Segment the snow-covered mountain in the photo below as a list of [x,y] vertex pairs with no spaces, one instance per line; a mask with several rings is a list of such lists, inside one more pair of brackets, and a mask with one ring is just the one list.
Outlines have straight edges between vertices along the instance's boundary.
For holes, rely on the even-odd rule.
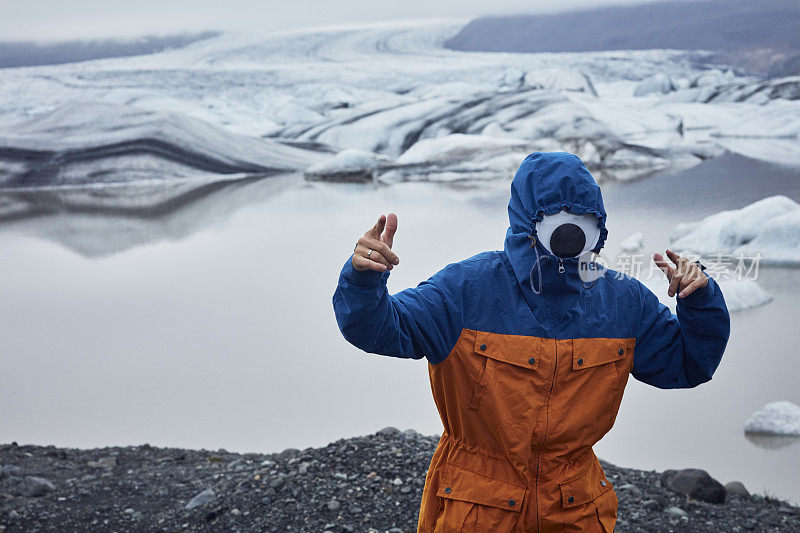
[[[3,112],[0,118],[0,186],[31,186],[193,175],[207,173],[294,171],[323,167],[331,152],[353,149],[380,154],[362,159],[378,165],[361,174],[387,180],[421,179],[442,180],[507,177],[530,150],[564,150],[579,154],[600,179],[627,179],[672,166],[687,166],[730,150],[791,164],[800,164],[800,76],[768,81],[738,76],[725,68],[696,68],[696,54],[675,49],[565,53],[489,53],[452,51],[442,45],[465,25],[461,22],[419,22],[256,34],[228,34],[157,54],[54,66],[2,69],[0,76]],[[200,164],[202,153],[213,162]]]

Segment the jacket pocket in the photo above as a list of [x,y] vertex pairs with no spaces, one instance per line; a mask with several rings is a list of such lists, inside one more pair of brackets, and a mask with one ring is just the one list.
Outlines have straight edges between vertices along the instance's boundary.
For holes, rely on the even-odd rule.
[[449,461],[444,467],[436,495],[443,498],[444,504],[436,522],[436,531],[461,531],[461,528],[468,524],[472,527],[471,531],[488,531],[488,528],[499,528],[503,531],[511,531],[521,518],[521,511],[527,490],[524,486],[494,478],[459,466]]
[[530,337],[511,335],[504,335],[478,331],[475,337],[473,354],[477,359],[480,368],[475,379],[469,405],[469,409],[477,410],[489,386],[496,377],[497,369],[503,365],[513,365],[513,368],[520,368],[529,371],[537,370],[539,363],[539,355],[536,342]]
[[587,462],[588,466],[579,476],[563,481],[559,485],[562,509],[562,514],[565,524],[576,525],[580,524],[583,529],[596,530],[600,528],[608,533],[613,531],[617,510],[617,500],[611,484],[607,479],[601,466],[597,459],[593,458]]
[[599,371],[606,373],[609,380],[609,385],[614,392],[619,392],[621,388],[621,382],[622,371],[626,370],[626,364],[628,360],[632,360],[633,345],[634,339],[594,338],[579,338],[573,340],[572,370],[580,371],[594,368]]
[[592,503],[595,508],[597,519],[601,525],[605,533],[613,533],[617,518],[618,499],[614,490],[610,490],[593,499]]

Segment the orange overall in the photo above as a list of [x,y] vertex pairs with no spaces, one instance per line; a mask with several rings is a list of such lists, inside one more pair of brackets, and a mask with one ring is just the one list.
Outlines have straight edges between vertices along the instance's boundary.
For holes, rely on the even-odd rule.
[[633,359],[634,339],[579,339],[557,340],[526,336],[498,334],[465,329],[451,354],[439,365],[428,364],[432,391],[445,428],[428,470],[418,522],[418,532],[473,531],[594,531],[610,533],[615,525],[618,500],[591,447],[613,426]]

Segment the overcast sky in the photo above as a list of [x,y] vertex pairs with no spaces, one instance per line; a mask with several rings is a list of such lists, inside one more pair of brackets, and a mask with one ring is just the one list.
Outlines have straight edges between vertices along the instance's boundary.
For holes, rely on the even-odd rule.
[[[441,18],[469,18],[486,14],[531,13],[553,11],[555,2],[547,0],[285,0],[119,0],[0,0],[0,40],[55,40],[137,36],[149,34],[166,34],[207,30],[271,30],[397,20]],[[559,10],[589,6],[640,3],[632,0],[562,0],[556,4]]]

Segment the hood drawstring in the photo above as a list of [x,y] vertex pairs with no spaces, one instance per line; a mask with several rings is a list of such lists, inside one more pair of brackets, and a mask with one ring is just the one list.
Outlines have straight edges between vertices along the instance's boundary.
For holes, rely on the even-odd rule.
[[[534,242],[534,247],[536,258],[533,266],[531,269],[529,278],[532,292],[537,296],[541,294],[542,290],[542,275],[541,264],[540,260],[541,258],[539,254],[538,249],[535,245],[535,240]],[[539,289],[537,290],[534,285],[534,271],[538,271],[538,281]]]

